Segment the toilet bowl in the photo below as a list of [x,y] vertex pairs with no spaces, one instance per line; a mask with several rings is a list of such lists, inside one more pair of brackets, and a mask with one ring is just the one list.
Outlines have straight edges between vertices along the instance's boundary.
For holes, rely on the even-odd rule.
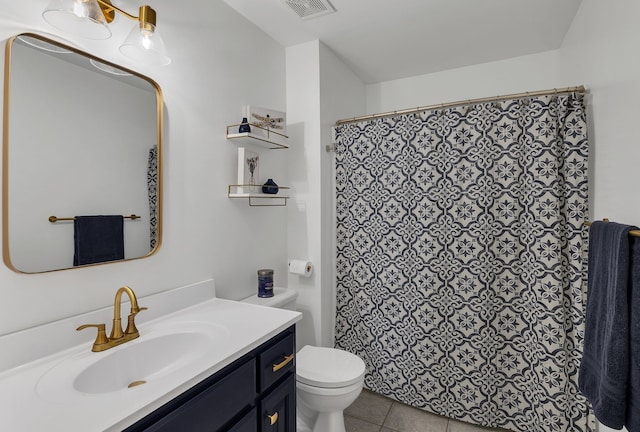
[[[343,411],[358,397],[362,390],[364,381],[365,365],[361,358],[351,353],[338,349],[306,345],[296,353],[297,432],[345,432]],[[260,298],[254,295],[242,300],[249,303],[294,310],[297,293],[293,290],[274,287],[274,296],[270,298]]]
[[345,432],[343,411],[356,400],[362,390],[364,381],[365,364],[360,358],[353,354],[339,349],[312,346],[308,345],[298,351],[296,361],[296,374],[297,400],[299,431],[308,430],[315,432]]

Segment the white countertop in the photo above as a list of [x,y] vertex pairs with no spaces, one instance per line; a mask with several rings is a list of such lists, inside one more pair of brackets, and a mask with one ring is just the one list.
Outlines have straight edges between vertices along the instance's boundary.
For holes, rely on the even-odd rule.
[[[47,356],[0,373],[0,430],[16,432],[62,431],[67,432],[120,431],[153,411],[191,387],[244,355],[301,319],[301,313],[214,298],[146,322],[138,318],[139,338],[100,353],[91,352],[92,341]],[[91,361],[151,337],[159,332],[185,326],[223,327],[228,331],[222,343],[209,347],[206,355],[193,361],[177,372],[155,379],[149,379],[147,383],[138,387],[99,394],[80,393],[70,388],[61,388],[59,393],[42,390],[42,377],[58,370],[60,364],[70,358],[79,358]],[[123,316],[128,315],[128,309],[123,309]],[[75,332],[75,328],[69,328],[68,332]],[[107,333],[111,329],[108,322]]]

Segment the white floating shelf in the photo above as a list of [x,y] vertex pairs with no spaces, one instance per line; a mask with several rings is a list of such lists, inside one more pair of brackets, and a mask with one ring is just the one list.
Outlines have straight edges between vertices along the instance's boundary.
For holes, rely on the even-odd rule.
[[250,125],[251,129],[256,129],[256,132],[233,133],[229,131],[238,130],[240,124],[227,126],[226,138],[242,144],[252,144],[271,149],[286,149],[289,147],[285,144],[288,136],[254,125]]
[[[245,189],[253,187],[259,190],[262,188],[262,185],[228,185],[228,198],[239,199],[247,199],[250,206],[286,206],[287,200],[291,197],[277,194],[267,194],[259,192],[244,192]],[[290,189],[287,187],[278,186],[279,190],[284,189]]]

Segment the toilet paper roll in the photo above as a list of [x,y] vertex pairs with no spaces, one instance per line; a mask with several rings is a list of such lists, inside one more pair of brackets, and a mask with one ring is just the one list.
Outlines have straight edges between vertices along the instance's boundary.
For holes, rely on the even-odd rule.
[[313,271],[313,266],[311,262],[303,260],[295,259],[289,260],[289,273],[299,275],[305,277],[310,277]]

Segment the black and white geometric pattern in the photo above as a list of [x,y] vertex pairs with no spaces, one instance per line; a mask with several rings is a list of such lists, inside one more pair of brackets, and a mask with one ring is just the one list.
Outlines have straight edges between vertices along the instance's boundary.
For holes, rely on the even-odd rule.
[[158,160],[157,147],[153,146],[149,151],[148,161],[147,180],[149,205],[150,221],[150,251],[155,248],[157,241],[158,205]]
[[366,388],[428,411],[481,425],[525,432],[581,432],[595,429],[591,408],[576,388],[583,338],[586,279],[586,232],[582,223],[588,219],[588,147],[585,109],[582,94],[566,94],[495,102],[370,120],[337,127],[337,298],[336,347],[358,354],[367,363]]

